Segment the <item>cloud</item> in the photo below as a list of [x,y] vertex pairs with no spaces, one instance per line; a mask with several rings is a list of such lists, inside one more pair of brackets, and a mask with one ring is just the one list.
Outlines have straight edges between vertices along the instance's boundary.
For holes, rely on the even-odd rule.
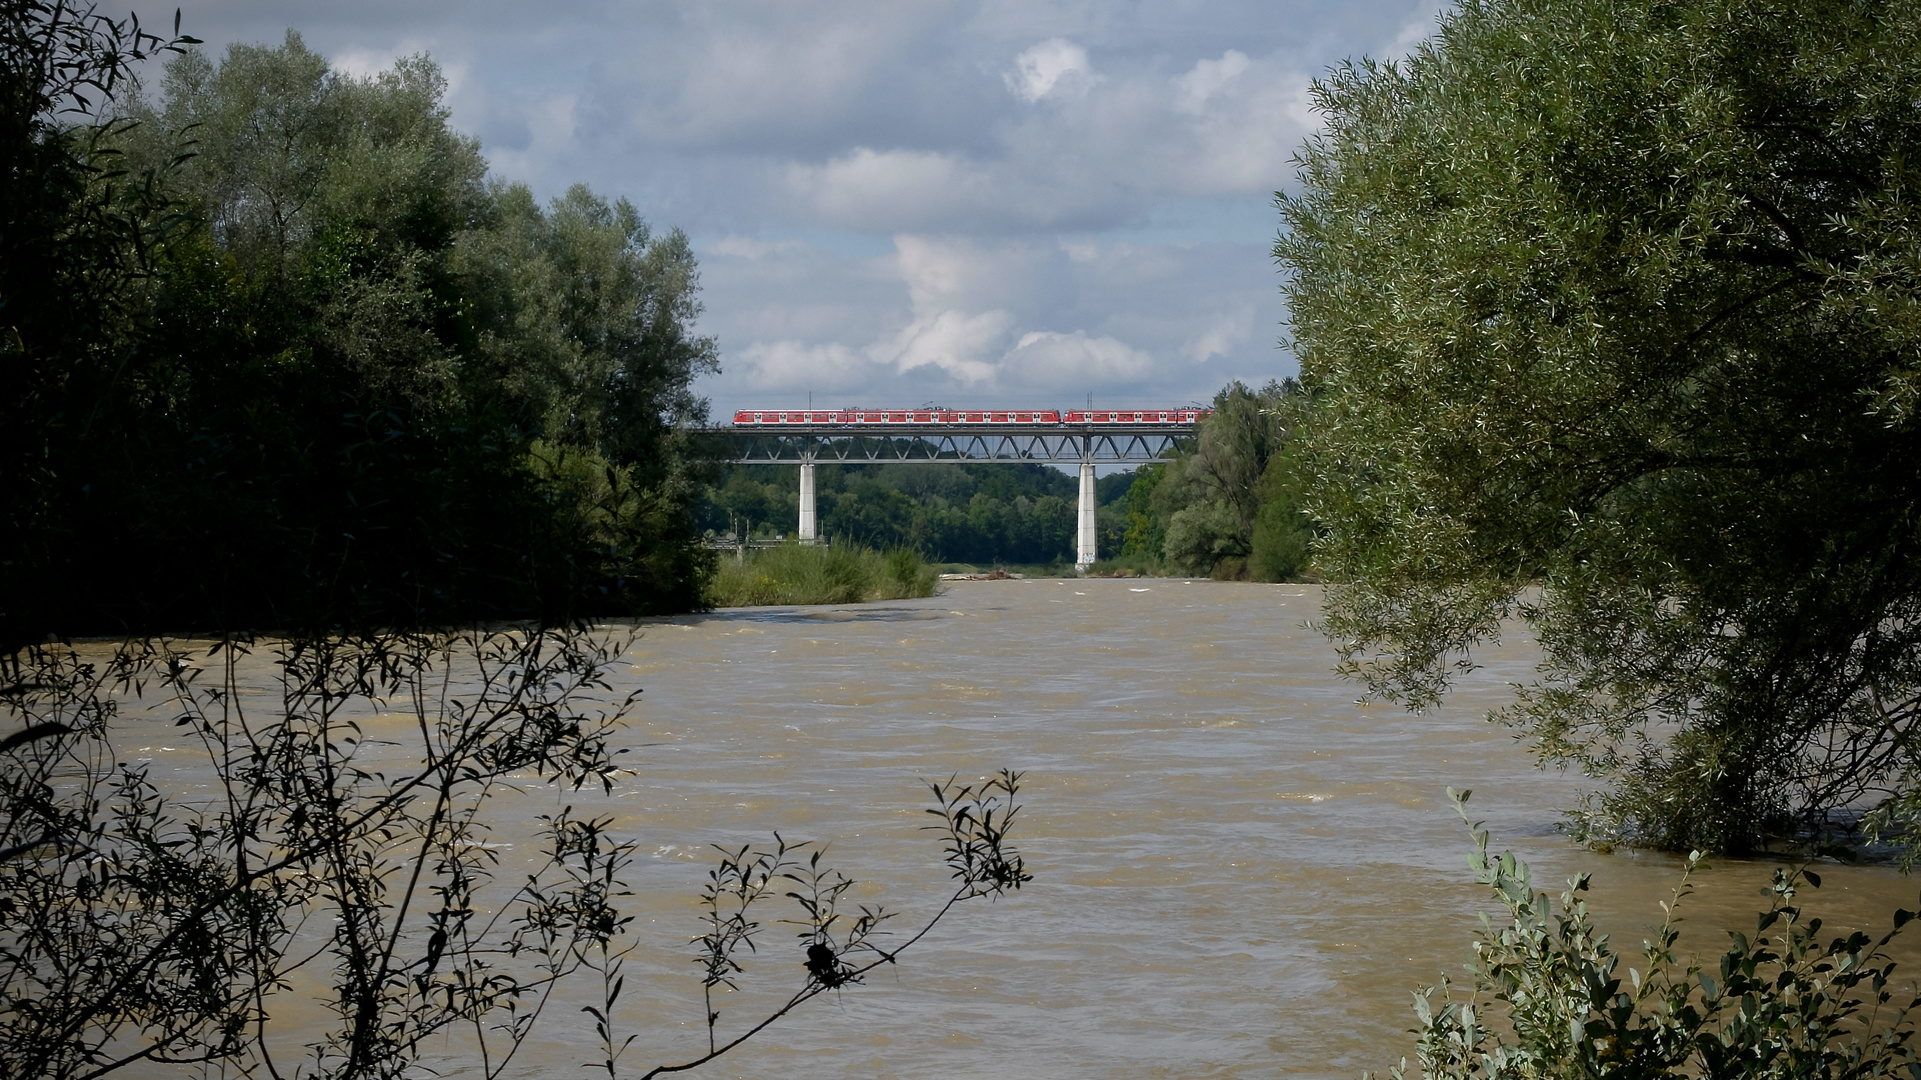
[[972,315],[950,308],[926,317],[917,318],[889,342],[874,345],[869,355],[888,358],[898,372],[905,373],[924,367],[936,368],[964,386],[995,383],[1000,371],[991,357],[1016,321],[1011,312],[994,310]]
[[1070,391],[1145,402],[1206,399],[1232,374],[1260,381],[1292,371],[1293,360],[1274,346],[1285,317],[1268,248],[1277,225],[1268,198],[1293,182],[1292,152],[1321,122],[1308,107],[1309,76],[1353,55],[1396,56],[1433,31],[1431,0],[1140,0],[1124,5],[1065,0],[825,0],[802,6],[783,0],[630,0],[622,5],[536,7],[488,0],[452,7],[433,0],[183,0],[185,30],[208,40],[214,57],[227,41],[277,42],[291,24],[343,71],[364,76],[423,50],[444,66],[455,126],[478,135],[499,176],[527,182],[545,199],[583,180],[610,197],[629,196],[658,226],[684,226],[696,240],[706,308],[699,330],[719,336],[725,370],[702,384],[725,409],[818,391],[851,400],[1039,400]]
[[715,242],[708,249],[712,254],[740,258],[758,262],[772,257],[796,252],[805,247],[799,240],[767,241],[741,236],[726,236]]
[[1017,55],[1015,70],[1002,76],[1008,88],[1023,100],[1031,104],[1058,92],[1063,95],[1086,93],[1099,79],[1093,72],[1085,49],[1065,39],[1056,37],[1040,42]]
[[964,216],[992,201],[995,185],[981,167],[952,154],[906,150],[878,151],[863,147],[820,166],[790,165],[785,175],[789,189],[820,218],[840,226],[859,228],[862,224],[925,227]]
[[1218,318],[1203,331],[1182,345],[1181,354],[1193,363],[1204,363],[1215,356],[1231,356],[1239,345],[1248,339],[1253,311],[1244,309],[1231,315]]
[[1131,383],[1148,374],[1153,365],[1152,357],[1112,337],[1090,337],[1083,331],[1077,330],[1070,334],[1047,331],[1032,331],[1022,335],[1017,344],[1001,358],[1000,367],[1019,371],[1026,382],[1046,386],[1091,386],[1115,383]]
[[739,382],[758,390],[817,391],[836,393],[856,390],[872,381],[876,373],[872,361],[861,352],[838,343],[807,344],[799,341],[757,342],[740,351],[734,358]]
[[369,79],[390,68],[398,57],[406,54],[395,51],[377,50],[362,48],[347,48],[336,52],[329,57],[329,62],[335,70],[358,79]]
[[1203,111],[1208,100],[1239,77],[1249,66],[1249,58],[1238,50],[1228,49],[1219,60],[1199,60],[1191,71],[1172,80],[1179,93],[1177,102],[1182,111],[1198,114]]
[[526,138],[518,146],[496,145],[489,150],[490,164],[497,173],[506,178],[531,183],[541,178],[549,161],[574,147],[578,123],[578,101],[573,95],[563,94],[528,101],[517,108]]

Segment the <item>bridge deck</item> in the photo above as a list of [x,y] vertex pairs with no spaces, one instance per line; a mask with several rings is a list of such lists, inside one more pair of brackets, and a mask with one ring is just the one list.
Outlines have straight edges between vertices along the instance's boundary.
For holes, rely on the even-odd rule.
[[1113,423],[1091,424],[949,423],[795,424],[733,425],[701,429],[701,434],[727,439],[735,453],[724,459],[736,464],[800,464],[818,462],[878,463],[883,462],[1033,462],[1091,464],[1143,464],[1165,459],[1182,439],[1193,437],[1197,426],[1190,423]]

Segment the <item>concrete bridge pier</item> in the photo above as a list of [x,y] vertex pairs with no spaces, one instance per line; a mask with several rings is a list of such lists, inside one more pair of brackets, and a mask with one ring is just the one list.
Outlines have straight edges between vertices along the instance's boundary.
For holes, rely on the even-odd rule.
[[1097,514],[1095,466],[1089,461],[1080,464],[1078,549],[1076,563],[1077,569],[1083,571],[1097,559]]
[[818,538],[815,495],[815,466],[813,460],[804,460],[800,466],[799,493],[799,517],[797,537],[801,543],[814,543]]

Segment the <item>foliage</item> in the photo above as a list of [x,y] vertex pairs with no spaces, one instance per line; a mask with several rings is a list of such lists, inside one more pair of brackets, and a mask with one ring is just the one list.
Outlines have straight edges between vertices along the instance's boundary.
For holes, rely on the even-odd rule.
[[[246,697],[253,651],[245,642],[223,641],[201,655],[158,641],[96,657],[40,646],[9,658],[4,710],[37,738],[10,749],[0,764],[0,801],[6,808],[0,900],[8,915],[0,943],[0,985],[14,1006],[0,1022],[8,1075],[82,1078],[143,1062],[228,1061],[259,1068],[268,1047],[260,1038],[294,973],[308,968],[331,987],[324,1004],[332,1018],[310,1044],[317,1076],[399,1076],[424,1039],[460,1024],[502,1022],[510,1057],[556,981],[581,965],[582,950],[618,928],[603,868],[622,853],[599,821],[564,811],[543,820],[545,863],[496,886],[485,801],[519,777],[610,787],[618,772],[609,739],[631,700],[604,700],[604,671],[624,645],[572,632],[308,639],[275,645],[272,660],[283,709],[261,716]],[[127,756],[131,741],[161,737],[195,747],[206,796],[165,787],[147,760]],[[121,708],[148,691],[158,700],[128,716]]]
[[[1461,1000],[1444,984],[1438,1009],[1431,990],[1415,995],[1421,1073],[1428,1078],[1650,1077],[1874,1077],[1911,1075],[1918,1067],[1911,1011],[1920,999],[1897,1004],[1887,946],[1915,914],[1897,910],[1893,930],[1876,939],[1859,931],[1821,944],[1819,918],[1805,918],[1795,900],[1802,885],[1820,885],[1812,871],[1778,869],[1752,935],[1730,931],[1731,944],[1713,971],[1677,958],[1679,906],[1692,889],[1684,876],[1657,936],[1643,944],[1644,967],[1620,972],[1621,956],[1591,922],[1583,897],[1590,885],[1586,874],[1572,880],[1557,905],[1533,887],[1527,866],[1508,853],[1490,857],[1487,831],[1470,823],[1476,846],[1471,864],[1511,918],[1498,932],[1490,920],[1475,948],[1474,994]],[[1698,852],[1689,858],[1689,872],[1701,864]],[[1465,819],[1466,792],[1455,798]],[[1406,1076],[1405,1060],[1391,1075]]]
[[1544,761],[1578,767],[1610,784],[1576,819],[1589,839],[1744,851],[1785,830],[1822,831],[1849,807],[1879,803],[1892,831],[1915,821],[1915,730],[1921,709],[1921,560],[1914,558],[1921,455],[1913,409],[1921,325],[1915,269],[1921,243],[1907,166],[1921,145],[1921,8],[1885,2],[1473,0],[1441,18],[1438,34],[1403,64],[1349,63],[1313,90],[1328,127],[1301,152],[1299,195],[1279,197],[1295,346],[1317,403],[1301,435],[1313,513],[1329,530],[1318,558],[1332,581],[1325,627],[1371,692],[1418,707],[1434,703],[1508,618],[1522,618],[1544,649],[1540,677],[1501,718],[1527,730]]
[[1304,571],[1312,524],[1299,510],[1292,457],[1287,450],[1305,399],[1292,379],[1268,384],[1257,392],[1235,381],[1215,396],[1213,414],[1200,425],[1197,438],[1157,471],[1137,501],[1131,498],[1124,553],[1158,551],[1175,572],[1230,578],[1249,576],[1268,581],[1289,580]]
[[1154,512],[1153,494],[1166,477],[1167,466],[1162,463],[1141,466],[1135,473],[1135,479],[1125,492],[1126,517],[1120,554],[1124,556],[1143,556],[1159,559],[1164,548],[1166,526]]
[[[1078,493],[1075,479],[1048,465],[967,464],[848,466],[816,465],[816,505],[822,535],[879,548],[912,547],[934,561],[978,564],[1034,564],[1073,559]],[[702,513],[702,526],[718,534],[771,536],[791,532],[798,517],[797,467],[733,467],[722,482],[709,489]]]
[[[486,1076],[500,1076],[570,976],[601,975],[600,1023],[610,1074],[627,1043],[613,1037],[629,919],[619,911],[635,846],[610,832],[610,820],[566,807],[530,822],[501,821],[485,813],[494,800],[529,785],[552,784],[582,800],[621,781],[619,725],[638,693],[616,694],[606,678],[632,636],[561,629],[311,638],[259,646],[228,640],[201,651],[162,641],[92,652],[37,646],[7,658],[0,701],[8,735],[0,744],[0,978],[0,1071],[12,1077],[86,1078],[156,1064],[204,1064],[217,1071],[363,1078],[408,1076],[425,1049],[466,1037]],[[851,881],[820,861],[818,847],[801,867],[789,856],[811,845],[782,845],[767,867],[808,916],[797,959],[804,985],[777,1013],[731,1040],[730,1048],[824,989],[847,984],[914,943],[962,899],[998,895],[1029,880],[1009,840],[1018,776],[1007,773],[978,785],[934,784],[938,826],[957,885],[943,907],[905,944],[883,951],[876,935],[884,912],[839,910]],[[316,986],[322,1021],[300,1020],[307,1064],[285,1060],[299,986]],[[741,971],[735,953],[759,928],[750,920],[707,943],[729,958],[709,974]],[[713,879],[730,888],[759,857],[743,851]],[[137,745],[176,742],[165,776]],[[502,873],[502,844],[541,853]]]
[[[77,235],[96,219],[95,242],[30,249],[7,271],[35,289],[84,253],[62,295],[100,297],[87,304],[4,302],[36,313],[14,336],[28,351],[7,373],[32,415],[7,431],[20,442],[0,582],[0,637],[15,643],[132,628],[410,626],[507,617],[571,618],[694,608],[710,563],[692,527],[700,464],[683,431],[703,415],[691,380],[716,366],[713,340],[694,336],[698,278],[684,234],[653,232],[632,207],[577,187],[543,210],[523,188],[489,184],[477,142],[449,127],[439,69],[420,56],[364,80],[337,72],[292,33],[280,47],[233,45],[218,63],[178,42],[157,100],[93,98],[94,114],[117,117],[88,127],[41,123],[44,156],[66,165],[14,181],[39,183],[50,235]],[[31,4],[10,7],[8,31],[31,38],[54,10]],[[589,465],[606,483],[578,483]]]
[[6,0],[0,7],[0,476],[6,477],[0,515],[0,652],[34,638],[48,605],[38,602],[31,585],[77,533],[61,510],[64,456],[96,434],[106,387],[127,358],[139,314],[131,295],[152,271],[152,251],[172,227],[155,192],[156,175],[131,173],[111,144],[124,126],[111,120],[110,99],[130,82],[136,64],[195,43],[177,29],[169,40],[146,31],[135,18],[117,20],[98,14],[96,6],[41,0]]
[[733,556],[723,554],[708,594],[717,607],[811,604],[847,604],[867,601],[932,596],[938,588],[938,574],[911,548],[897,548],[884,554],[857,545],[843,544],[820,546],[789,543],[770,548],[752,549]]
[[[890,949],[880,947],[881,925],[898,915],[879,906],[858,905],[856,915],[841,911],[842,900],[858,883],[821,863],[823,850],[808,844],[790,844],[776,835],[773,848],[722,849],[720,865],[710,873],[702,898],[705,932],[694,941],[702,950],[696,961],[703,971],[709,1051],[692,1061],[655,1067],[641,1079],[694,1069],[729,1052],[805,1002],[825,992],[861,982],[867,973],[896,959],[925,936],[959,903],[980,898],[996,899],[1032,880],[1008,836],[1018,813],[1019,772],[1004,770],[971,784],[929,781],[936,805],[926,811],[940,822],[924,828],[939,833],[953,889],[933,916],[902,943]],[[717,1034],[720,1017],[711,994],[717,985],[737,990],[736,977],[746,973],[741,954],[756,950],[760,905],[778,891],[796,904],[800,918],[782,921],[801,927],[797,935],[805,973],[800,987],[780,1006],[724,1043]]]
[[[1290,379],[1255,391],[1235,382],[1215,397],[1215,415],[1167,462],[1101,477],[1096,483],[1098,550],[1140,572],[1193,574],[1275,581],[1295,579],[1306,572],[1313,522],[1301,511],[1297,463],[1286,447],[1304,398]],[[879,466],[816,465],[817,510],[824,534],[879,547],[913,547],[936,561],[963,564],[1041,565],[1071,562],[1074,551],[1078,494],[1074,478],[1050,466],[990,464],[893,465]],[[798,516],[795,467],[735,467],[707,493],[701,524],[715,534],[781,536]]]

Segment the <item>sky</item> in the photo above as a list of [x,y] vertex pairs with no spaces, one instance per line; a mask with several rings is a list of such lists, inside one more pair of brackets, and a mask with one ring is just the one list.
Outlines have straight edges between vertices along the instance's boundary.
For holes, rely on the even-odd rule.
[[684,229],[700,262],[705,310],[696,330],[718,338],[723,371],[700,382],[718,417],[740,408],[936,405],[996,407],[1158,406],[1206,401],[1234,378],[1254,385],[1295,372],[1271,247],[1279,225],[1272,197],[1295,183],[1291,156],[1318,124],[1308,93],[1311,80],[1347,59],[1401,57],[1433,30],[1437,0],[701,0],[580,3],[486,0],[184,0],[181,24],[217,57],[230,42],[277,43],[291,27],[342,71],[366,76],[407,55],[426,53],[444,69],[453,125],[479,138],[494,174],[552,199],[577,182],[633,202],[657,229]]

